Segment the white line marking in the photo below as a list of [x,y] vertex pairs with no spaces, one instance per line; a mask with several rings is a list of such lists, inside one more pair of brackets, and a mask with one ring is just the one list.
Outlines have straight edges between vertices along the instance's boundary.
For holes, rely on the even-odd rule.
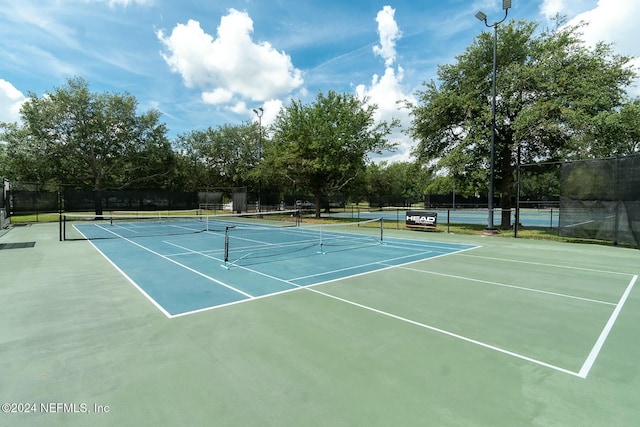
[[[89,239],[86,240],[119,272],[149,301],[157,308],[168,318],[174,317],[167,311],[156,301],[142,288],[121,269]],[[79,230],[77,231],[84,236]]]
[[[291,290],[294,290],[302,286],[288,280],[277,277],[255,270],[242,266],[238,265],[234,265],[235,268],[239,268],[250,272],[259,275],[272,279],[276,281],[283,282],[290,285],[296,288]],[[225,262],[222,259],[214,257],[203,252],[197,251],[192,250],[186,247],[175,244],[167,241],[162,242],[179,248],[190,252],[188,253],[203,256],[207,258],[213,259],[220,262]],[[238,301],[233,303],[243,302],[242,301]],[[229,304],[223,304],[222,307]],[[254,298],[258,298],[256,295]]]
[[[345,280],[369,274],[383,271],[412,264],[446,256],[450,255],[457,252],[448,253],[437,255],[432,257],[411,261],[401,264],[393,265],[395,264],[388,265],[379,269],[375,270],[368,271],[347,276],[338,277],[334,279],[324,281],[312,284],[305,286],[317,286],[342,280]],[[475,249],[478,247],[472,247],[459,250],[461,252]],[[381,266],[385,265],[385,261],[386,262],[391,260],[382,260],[378,262]]]
[[[295,284],[291,281],[277,278],[243,267],[242,268],[298,287],[280,292],[255,297],[229,286],[217,280],[117,234],[105,229],[107,231],[141,248],[217,283],[245,295],[252,300],[265,298],[297,290],[303,289],[370,311],[445,335],[551,369],[574,376],[586,379],[625,303],[639,276],[634,275],[582,367],[578,373],[527,356],[438,328],[345,299],[314,289],[317,286],[334,280],[304,286]],[[612,303],[511,285],[504,284],[410,268],[404,266],[425,260],[425,259],[395,266],[390,266],[381,270],[399,267],[414,271],[506,287],[603,304],[615,305]],[[108,257],[90,241],[89,242],[92,246],[150,301],[168,318],[175,318],[241,303],[246,302],[242,300],[220,305],[172,315],[168,312],[129,277]],[[518,263],[547,266],[613,274],[626,274],[623,273],[557,265],[486,257],[463,254],[465,256],[499,260]],[[169,244],[203,256],[212,257],[169,242],[164,242]],[[474,247],[455,252],[443,254],[432,258],[466,252]],[[348,277],[371,273],[367,272]],[[380,265],[386,261],[380,261]]]
[[632,274],[626,273],[613,271],[594,269],[579,267],[572,266],[543,263],[510,259],[491,257],[477,255],[473,255],[463,254],[463,256],[493,260],[507,262],[525,264],[540,266],[583,271],[590,272],[602,273],[620,275],[624,275],[628,276]]
[[[335,269],[330,271],[318,273],[310,275],[298,277],[289,280],[299,280],[328,275],[345,271],[353,270],[365,267],[368,267],[376,265],[384,265],[388,266],[388,263],[391,262],[407,258],[414,258],[414,257],[426,255],[433,251],[427,251],[420,253],[413,253],[409,255],[402,256],[385,260],[376,261],[369,263],[361,264],[354,266],[347,267],[339,269]],[[423,261],[430,258],[423,258],[418,261]],[[370,272],[380,271],[380,269],[369,271]],[[386,266],[381,268],[387,268]]]
[[396,315],[377,309],[342,298],[308,287],[307,290],[354,306],[367,310],[398,320],[436,332],[445,335],[488,349],[495,351],[545,367],[574,376],[580,376],[575,372],[526,356],[492,345],[457,334],[435,327]]
[[273,296],[279,295],[299,290],[306,287],[297,285],[297,287],[263,295],[253,297],[253,298],[244,300],[240,300],[214,306],[206,307],[191,311],[179,313],[170,317],[175,318],[208,311],[219,309],[219,308],[231,306],[257,300],[269,298]]
[[[430,259],[446,256],[456,252],[451,252],[442,254],[432,257],[408,262],[403,264],[395,265],[389,265],[378,269],[341,277],[325,281],[303,285],[298,284],[292,281],[298,279],[284,279],[277,277],[249,268],[245,266],[237,265],[234,267],[259,275],[294,286],[294,288],[280,291],[259,296],[255,296],[249,300],[242,300],[233,302],[181,313],[171,316],[171,318],[183,316],[211,310],[265,298],[303,289],[308,289],[312,287],[365,275],[390,269],[423,261]],[[462,252],[472,250],[480,247],[480,246],[461,249],[457,252]],[[201,252],[193,251],[193,253],[210,258],[217,259]],[[382,260],[377,263],[383,266],[391,260]],[[180,247],[184,249],[190,252],[190,248]],[[169,242],[164,242],[175,246],[179,246]]]
[[[441,243],[429,241],[415,240],[406,239],[400,238],[387,238],[384,240],[387,245],[396,244],[401,244],[399,247],[407,249],[410,247],[414,246],[420,249],[424,249],[428,248],[433,249],[437,251],[450,251],[446,253],[462,251],[469,249],[473,249],[480,248],[483,246],[478,245],[474,246],[463,244],[451,244],[455,246],[447,246],[447,243]],[[464,249],[461,249],[461,245],[465,247]]]
[[197,251],[181,245],[168,241],[163,241],[161,242],[170,245],[176,247],[185,251],[180,253],[173,253],[165,256],[171,257],[176,256],[192,255],[195,254],[200,255],[222,262],[223,260],[207,254],[208,252],[213,253],[222,252],[218,250]]
[[565,225],[566,228],[569,228],[581,226],[588,224],[593,223],[596,221],[594,220],[589,220],[583,222],[571,224],[569,225]]
[[[402,264],[389,266],[374,270],[307,285],[301,285],[292,281],[293,279],[284,279],[273,276],[242,266],[236,266],[236,268],[240,268],[265,277],[288,284],[294,288],[259,296],[254,296],[234,288],[224,283],[197,271],[166,256],[152,250],[112,231],[97,225],[106,231],[155,255],[159,256],[175,264],[202,276],[217,283],[240,293],[248,297],[249,299],[232,302],[180,313],[173,315],[169,313],[156,301],[131,279],[112,261],[88,239],[91,244],[119,271],[150,301],[157,307],[170,319],[242,303],[247,301],[265,298],[282,294],[301,289],[307,289],[311,287],[368,274],[415,263],[430,259],[446,256],[479,248],[481,246],[469,247],[451,252],[444,253],[433,257],[412,261]],[[163,241],[163,243],[182,249],[189,253],[199,255],[216,260],[220,261],[220,259],[204,253],[167,241]],[[383,260],[374,263],[382,266],[391,261],[403,258],[402,257],[393,259]],[[406,239],[393,239],[391,240],[401,241]],[[438,249],[453,249],[451,248],[444,248],[438,247]]]
[[208,280],[232,290],[245,296],[249,298],[253,298],[255,297],[243,291],[233,287],[221,281],[207,275],[197,270],[187,266],[174,260],[151,249],[139,244],[132,240],[119,235],[109,230],[105,230],[132,244],[140,248],[164,259],[198,275]]
[[615,303],[598,300],[576,296],[531,288],[483,280],[460,276],[442,273],[419,269],[405,267],[401,267],[407,270],[446,277],[468,281],[515,289],[531,292],[544,294],[566,298],[579,300],[601,304],[615,306]]
[[586,378],[590,371],[611,330],[617,319],[617,318],[623,307],[638,278],[638,275],[634,275],[608,321],[605,326],[590,353],[579,372],[579,376],[586,379]]

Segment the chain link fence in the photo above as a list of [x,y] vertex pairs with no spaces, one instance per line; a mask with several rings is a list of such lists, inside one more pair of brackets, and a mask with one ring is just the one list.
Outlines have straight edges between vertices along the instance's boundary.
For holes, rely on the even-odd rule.
[[636,246],[640,246],[640,155],[621,158],[578,161],[563,164],[561,174],[560,215],[559,234],[565,237],[595,239]]

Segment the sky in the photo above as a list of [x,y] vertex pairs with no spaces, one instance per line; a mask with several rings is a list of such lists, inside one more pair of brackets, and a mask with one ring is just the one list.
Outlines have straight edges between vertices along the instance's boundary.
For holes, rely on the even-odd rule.
[[[318,94],[331,90],[356,95],[377,106],[376,120],[400,119],[401,125],[389,139],[399,145],[395,151],[372,157],[376,161],[409,161],[414,143],[406,134],[412,117],[397,101],[416,102],[416,94],[425,82],[437,79],[437,66],[451,63],[487,28],[474,15],[483,10],[491,24],[503,18],[502,0],[323,0],[18,0],[0,0],[0,122],[19,122],[19,108],[30,93],[41,96],[65,85],[72,76],[86,79],[92,92],[128,93],[136,97],[140,113],[154,108],[162,113],[161,120],[168,126],[170,138],[195,130],[260,120],[266,127],[292,99],[312,104]],[[513,0],[507,19],[537,21],[541,29],[553,25],[552,19],[560,13],[572,23],[590,22],[584,33],[585,43],[592,45],[599,40],[613,44],[616,53],[640,58],[640,45],[635,40],[635,22],[640,13],[640,0]],[[639,83],[630,89],[631,96],[640,96]],[[253,110],[262,107],[264,112],[259,120]]]

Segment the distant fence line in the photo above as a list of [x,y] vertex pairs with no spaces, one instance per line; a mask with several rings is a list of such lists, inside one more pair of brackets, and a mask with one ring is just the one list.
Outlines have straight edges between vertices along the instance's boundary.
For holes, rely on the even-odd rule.
[[[201,208],[212,210],[232,209],[234,211],[243,211],[277,209],[284,205],[291,207],[299,205],[304,208],[313,207],[314,196],[305,194],[283,195],[272,192],[248,192],[246,187],[229,187],[213,188],[197,191],[173,191],[149,189],[137,190],[102,190],[98,191],[73,189],[64,187],[59,190],[44,189],[42,184],[18,182],[7,186],[0,205],[6,207],[7,216],[59,212],[81,212],[94,211],[98,205],[103,211],[142,211],[165,210],[193,210]],[[342,195],[323,198],[321,207],[324,209],[344,207],[345,199]],[[262,206],[257,206],[260,198]]]

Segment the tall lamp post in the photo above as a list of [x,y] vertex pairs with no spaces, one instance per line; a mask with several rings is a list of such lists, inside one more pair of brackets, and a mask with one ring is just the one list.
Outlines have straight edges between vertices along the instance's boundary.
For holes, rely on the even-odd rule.
[[[262,154],[262,130],[261,119],[263,115],[264,111],[262,107],[257,108],[259,109],[253,109],[253,112],[257,115],[259,122],[259,130],[258,153],[258,160],[260,161]],[[258,195],[258,200],[257,211],[261,213],[261,178],[259,178]]]
[[477,19],[484,22],[487,27],[494,29],[493,52],[492,85],[492,119],[491,136],[490,159],[490,176],[488,202],[488,224],[487,231],[494,232],[494,208],[493,204],[494,192],[494,179],[495,147],[496,121],[496,86],[497,64],[497,31],[499,24],[505,21],[507,17],[509,8],[511,8],[511,0],[503,0],[503,9],[505,12],[503,19],[490,24],[487,21],[487,15],[480,11],[475,15]]

